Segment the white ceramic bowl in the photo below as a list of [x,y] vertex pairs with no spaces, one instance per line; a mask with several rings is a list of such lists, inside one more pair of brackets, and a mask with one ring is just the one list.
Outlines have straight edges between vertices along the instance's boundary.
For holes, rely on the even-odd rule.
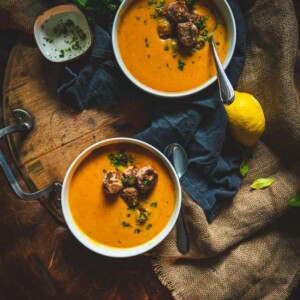
[[[77,58],[86,52],[90,47],[92,43],[92,34],[90,28],[86,19],[82,12],[74,5],[59,5],[48,10],[38,17],[34,25],[34,34],[36,42],[41,52],[45,58],[53,62],[65,62]],[[57,28],[68,23],[65,22],[70,22],[71,26],[65,27],[67,33],[58,35],[54,33]],[[80,31],[81,35],[71,33],[71,29],[78,33]],[[85,39],[81,39],[82,35],[85,35]]]
[[[113,23],[112,38],[113,48],[116,59],[119,65],[127,77],[137,86],[148,93],[153,94],[160,97],[169,98],[176,98],[191,95],[200,91],[204,89],[216,81],[217,77],[216,75],[212,77],[207,81],[203,84],[193,89],[188,90],[180,92],[165,92],[153,89],[149,87],[142,83],[133,76],[129,71],[125,65],[119,50],[117,35],[118,28],[121,20],[124,13],[130,5],[134,0],[123,0],[123,1],[119,8]],[[226,0],[211,0],[218,9],[224,20],[229,33],[229,48],[225,59],[223,65],[224,70],[228,65],[233,55],[236,43],[236,26],[233,14],[229,5]]]
[[[150,250],[159,244],[169,233],[175,224],[176,220],[177,220],[181,205],[181,188],[179,180],[173,167],[166,157],[162,153],[152,146],[144,142],[130,138],[114,138],[110,139],[107,139],[97,143],[89,147],[85,150],[76,158],[67,171],[63,184],[61,197],[63,214],[67,224],[73,235],[85,246],[96,253],[112,257],[129,257],[141,254]],[[176,201],[175,208],[167,224],[163,230],[151,240],[145,243],[135,247],[125,248],[117,248],[93,242],[89,237],[80,231],[75,223],[70,210],[68,197],[70,184],[73,175],[80,163],[90,154],[96,149],[108,145],[115,143],[130,143],[146,149],[153,153],[160,159],[170,172],[174,184],[176,195]]]

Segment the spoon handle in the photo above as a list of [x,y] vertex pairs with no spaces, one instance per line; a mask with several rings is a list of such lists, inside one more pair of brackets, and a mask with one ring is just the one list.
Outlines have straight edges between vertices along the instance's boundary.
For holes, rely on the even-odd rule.
[[178,250],[183,254],[185,254],[189,252],[190,246],[189,240],[186,229],[185,224],[184,217],[182,212],[182,208],[181,207],[179,214],[176,225],[176,241]]
[[218,80],[220,95],[220,97],[222,101],[225,105],[230,105],[234,100],[234,90],[225,72],[219,59],[215,45],[213,39],[213,35],[210,35],[208,39],[211,47],[217,71]]
[[[176,143],[174,143],[167,146],[164,152],[173,165],[177,174],[179,180],[187,170],[188,160],[186,153],[183,147]],[[189,239],[183,215],[182,208],[180,208],[178,218],[176,224],[176,241],[177,247],[180,253],[185,254],[190,250],[190,244]]]

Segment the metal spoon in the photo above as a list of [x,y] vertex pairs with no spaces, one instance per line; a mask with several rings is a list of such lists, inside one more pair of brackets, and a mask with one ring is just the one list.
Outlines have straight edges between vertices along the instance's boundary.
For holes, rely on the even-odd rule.
[[[188,161],[186,153],[182,146],[176,143],[168,145],[165,149],[164,153],[169,160],[170,160],[174,167],[178,177],[180,179],[187,170]],[[184,218],[182,211],[182,208],[180,210],[176,225],[177,232],[176,239],[178,249],[182,254],[186,254],[190,249],[190,245],[188,235],[186,229]]]
[[216,12],[214,11],[216,23],[215,27],[208,37],[208,41],[212,50],[213,55],[217,71],[218,82],[221,101],[226,105],[230,105],[234,100],[235,95],[234,94],[234,90],[225,72],[218,56],[217,52],[213,38],[213,34],[215,31],[218,25],[218,21]]

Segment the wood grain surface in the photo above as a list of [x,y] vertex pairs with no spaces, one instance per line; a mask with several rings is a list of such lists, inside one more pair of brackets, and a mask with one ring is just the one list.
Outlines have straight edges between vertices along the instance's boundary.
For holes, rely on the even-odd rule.
[[[162,299],[172,299],[170,292],[159,282],[152,269],[150,257],[146,256],[124,259],[112,259],[95,254],[85,248],[72,236],[67,227],[51,215],[42,201],[23,201],[13,195],[1,171],[0,177],[3,187],[0,192],[1,204],[0,222],[1,242],[0,282],[1,297],[8,299]],[[0,141],[0,145],[23,188],[35,190],[50,184],[55,180],[62,181],[71,162],[83,149],[97,141],[116,136],[129,136],[146,128],[150,121],[143,103],[132,98],[132,104],[77,112],[63,105],[57,97],[56,90],[58,74],[63,65],[50,63],[42,57],[31,36],[21,34],[11,52],[6,71],[3,94],[3,112],[5,125],[16,124],[12,114],[13,109],[21,108],[29,112],[34,119],[34,129],[27,134],[13,134],[9,139],[9,149],[5,140]]]
[[[59,73],[63,65],[49,62],[41,54],[32,37],[24,34],[20,36],[11,52],[5,76],[3,92],[5,126],[16,123],[12,114],[13,109],[24,109],[33,116],[34,128],[26,135],[15,134],[9,137],[10,148],[17,165],[29,187],[33,191],[40,189],[56,181],[63,181],[65,173],[76,156],[87,147],[98,141],[108,138],[120,136],[130,136],[142,130],[148,126],[150,121],[143,102],[138,99],[134,99],[130,102],[120,105],[87,110],[80,112],[64,105],[59,99],[56,91]],[[62,221],[61,211],[56,209],[49,197],[45,197],[39,201]]]

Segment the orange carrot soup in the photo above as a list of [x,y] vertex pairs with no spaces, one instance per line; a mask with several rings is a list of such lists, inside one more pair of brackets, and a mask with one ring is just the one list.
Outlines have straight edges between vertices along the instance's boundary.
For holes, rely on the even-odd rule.
[[104,146],[94,151],[83,160],[72,177],[69,190],[69,205],[71,214],[75,223],[80,230],[94,242],[112,247],[125,248],[137,246],[149,241],[162,231],[169,221],[175,208],[176,192],[170,172],[161,160],[150,151],[137,145],[129,143],[119,143]]
[[[218,13],[217,21],[214,12],[218,9],[208,0],[196,0],[191,6],[188,1],[160,0],[137,0],[132,2],[123,14],[121,18],[117,32],[118,47],[123,61],[130,74],[143,84],[158,91],[167,92],[181,92],[193,89],[203,84],[216,74],[216,70],[208,40],[209,35],[219,23],[214,33],[214,39],[220,60],[224,63],[229,47],[228,32],[224,21]],[[185,3],[183,7],[176,7],[179,3]],[[169,5],[174,1],[176,5]]]

